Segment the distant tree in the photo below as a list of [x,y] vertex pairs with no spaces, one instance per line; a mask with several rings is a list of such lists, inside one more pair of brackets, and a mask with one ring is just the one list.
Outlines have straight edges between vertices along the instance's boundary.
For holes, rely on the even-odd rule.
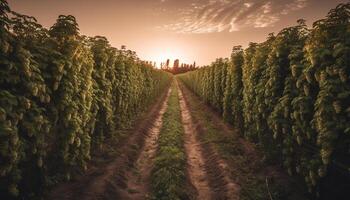
[[179,61],[179,59],[176,59],[174,62],[172,70],[176,73],[178,73],[179,69],[179,64],[180,66]]
[[179,68],[180,63],[179,65],[179,59],[176,59],[174,62],[173,68]]
[[169,68],[170,60],[171,59],[167,59],[166,64],[166,68],[168,69]]

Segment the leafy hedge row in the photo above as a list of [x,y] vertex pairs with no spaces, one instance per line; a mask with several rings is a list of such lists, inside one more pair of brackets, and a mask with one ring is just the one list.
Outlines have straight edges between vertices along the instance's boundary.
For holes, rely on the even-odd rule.
[[154,68],[138,59],[135,52],[123,48],[119,50],[110,46],[106,38],[98,36],[91,38],[79,34],[78,24],[73,16],[59,16],[55,24],[48,30],[44,28],[32,17],[25,16],[12,12],[5,1],[0,1],[0,137],[0,198],[5,199],[12,197],[30,198],[40,193],[43,188],[60,180],[69,179],[75,174],[86,169],[87,163],[91,158],[91,152],[101,148],[107,137],[118,139],[118,130],[128,125],[132,119],[159,96],[169,84],[170,75]]
[[311,30],[306,27],[304,20],[298,20],[298,25],[284,29],[276,35],[270,34],[267,40],[262,43],[251,43],[247,49],[243,50],[238,46],[234,48],[231,59],[219,59],[211,65],[179,76],[182,81],[199,96],[223,114],[224,119],[233,124],[244,136],[253,140],[265,149],[267,158],[281,161],[290,174],[300,174],[305,180],[311,191],[316,191],[323,179],[327,174],[327,169],[334,168],[349,177],[350,136],[350,4],[341,4],[330,11],[326,18],[315,22]]

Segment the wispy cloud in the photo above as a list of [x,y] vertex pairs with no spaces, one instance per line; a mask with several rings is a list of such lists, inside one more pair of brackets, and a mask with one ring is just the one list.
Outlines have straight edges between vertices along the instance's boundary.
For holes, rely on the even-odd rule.
[[188,8],[184,8],[180,10],[178,20],[173,23],[161,26],[160,29],[170,30],[183,33],[206,33],[228,31],[232,32],[248,27],[258,28],[271,26],[279,20],[281,16],[306,7],[309,0],[200,0],[193,0]]

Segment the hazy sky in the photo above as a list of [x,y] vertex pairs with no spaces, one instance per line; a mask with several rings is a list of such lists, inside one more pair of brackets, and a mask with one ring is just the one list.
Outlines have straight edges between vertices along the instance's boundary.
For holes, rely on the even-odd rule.
[[287,26],[295,25],[296,20],[302,18],[306,19],[309,26],[316,20],[324,18],[330,9],[343,2],[349,2],[349,0],[8,0],[11,9],[20,13],[37,17],[38,22],[48,28],[53,25],[58,15],[62,14],[66,15],[70,14],[76,17],[82,34],[90,36],[100,35],[106,36],[114,48],[125,44],[130,50],[135,50],[141,59],[155,61],[159,64],[167,58],[174,59],[179,58],[181,62],[191,63],[195,61],[200,65],[209,64],[219,57],[229,57],[233,45],[242,45],[246,47],[249,42],[263,42],[269,33],[276,32]]

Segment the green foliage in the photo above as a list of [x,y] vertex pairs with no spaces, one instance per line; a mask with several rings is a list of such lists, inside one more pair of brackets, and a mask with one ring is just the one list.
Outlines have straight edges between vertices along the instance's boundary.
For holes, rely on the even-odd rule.
[[[320,20],[314,23],[313,29],[308,39],[305,47],[306,59],[310,64],[305,68],[304,72],[310,86],[305,89],[305,95],[316,92],[313,90],[319,90],[315,99],[313,118],[312,121],[312,128],[317,131],[317,135],[313,138],[320,150],[321,161],[309,168],[309,184],[314,185],[320,177],[325,176],[323,172],[333,159],[335,163],[342,163],[347,162],[345,157],[349,157],[349,149],[350,139],[348,131],[350,127],[349,121],[350,95],[350,83],[348,78],[350,74],[350,33],[349,29],[350,13],[350,4],[341,4],[330,11],[326,19]],[[312,77],[307,78],[308,74]]]
[[243,54],[243,50],[241,46],[234,46],[231,56],[231,62],[229,63],[228,70],[226,78],[226,86],[224,95],[223,106],[223,119],[227,122],[231,123],[237,128],[241,130],[243,127],[242,104],[242,95],[243,89],[242,91],[243,86],[242,77],[242,68],[244,61]]
[[274,147],[269,143],[271,143],[270,132],[267,125],[267,117],[269,114],[268,105],[265,101],[266,88],[268,77],[268,65],[267,61],[269,52],[272,48],[272,44],[275,39],[275,35],[269,35],[268,40],[260,44],[256,45],[250,45],[254,50],[252,55],[249,56],[250,50],[247,51],[244,59],[246,60],[250,59],[250,61],[246,62],[243,67],[243,104],[249,105],[245,110],[244,115],[248,123],[245,123],[245,136],[253,140],[258,142],[265,150],[269,151],[273,151],[270,147]]
[[77,24],[74,17],[70,16],[59,16],[59,18],[50,30],[51,42],[52,48],[56,50],[60,55],[61,59],[52,61],[53,65],[48,73],[49,75],[48,82],[53,83],[50,88],[52,92],[52,103],[50,107],[55,115],[52,118],[54,129],[53,131],[57,138],[56,144],[57,152],[55,152],[57,159],[61,161],[67,179],[71,178],[72,166],[78,166],[86,170],[86,162],[90,157],[90,147],[91,137],[87,127],[89,123],[91,115],[92,95],[92,74],[94,65],[93,58],[90,48],[83,43],[84,38],[79,35]]
[[91,48],[95,65],[92,73],[93,81],[94,81],[93,88],[93,92],[92,113],[93,117],[90,123],[93,124],[93,128],[92,133],[93,141],[98,148],[102,148],[102,145],[106,137],[112,137],[116,128],[115,119],[114,107],[113,90],[113,86],[116,81],[116,74],[114,70],[114,63],[116,59],[116,49],[112,48],[106,38],[98,36],[90,39],[91,44]]
[[214,86],[213,90],[214,94],[213,101],[213,106],[216,107],[219,112],[222,113],[223,109],[223,101],[224,93],[226,85],[226,79],[227,65],[228,61],[226,61],[223,59],[218,59],[214,64],[213,68],[214,78]]
[[223,103],[226,85],[227,84],[226,80],[227,72],[229,65],[228,59],[218,59],[210,66],[204,67],[197,70],[196,71],[178,75],[179,78],[186,83],[187,86],[198,95],[202,97],[206,102],[214,107],[220,113],[224,112]]
[[[19,191],[17,185],[23,177],[21,163],[30,159],[38,168],[42,168],[45,155],[45,148],[48,148],[43,142],[50,129],[50,125],[45,112],[41,105],[46,103],[51,100],[47,93],[47,88],[41,70],[28,49],[27,50],[25,41],[19,40],[15,37],[22,37],[21,31],[26,29],[29,21],[23,21],[23,28],[16,27],[17,23],[16,20],[20,20],[24,17],[15,15],[11,21],[8,17],[8,9],[1,11],[2,17],[7,24],[0,29],[2,29],[0,37],[1,43],[1,55],[0,60],[1,64],[0,75],[0,127],[1,131],[0,138],[0,172],[1,176],[0,181],[1,186],[0,191],[9,193],[14,196],[19,196]],[[41,172],[38,173],[39,178]]]
[[[315,22],[311,30],[306,29],[305,20],[298,20],[298,25],[284,29],[275,36],[270,34],[266,41],[260,44],[252,43],[243,52],[239,47],[235,47],[227,68],[225,96],[218,96],[223,90],[217,85],[223,70],[217,65],[224,67],[225,63],[217,62],[209,66],[178,76],[192,91],[215,108],[222,108],[218,104],[222,103],[223,113],[223,118],[237,127],[244,136],[254,141],[265,150],[265,154],[268,161],[280,161],[290,174],[298,174],[302,176],[311,191],[318,193],[317,189],[323,177],[327,176],[327,171],[330,167],[345,171],[349,168],[348,164],[350,138],[349,134],[350,108],[350,85],[349,81],[350,71],[350,4],[341,4],[330,11],[326,18]],[[222,102],[217,98],[223,98]]]
[[72,16],[59,16],[56,22],[48,31],[36,22],[35,18],[11,12],[6,2],[1,1],[0,8],[0,109],[0,191],[1,197],[8,199],[17,197],[27,199],[41,194],[45,187],[63,179],[69,179],[78,173],[84,172],[93,152],[102,147],[107,139],[118,139],[118,130],[128,126],[132,120],[158,97],[168,85],[171,77],[168,73],[155,69],[151,66],[139,60],[134,52],[124,49],[119,50],[110,46],[106,38],[99,36],[92,38],[80,35],[76,19]]

